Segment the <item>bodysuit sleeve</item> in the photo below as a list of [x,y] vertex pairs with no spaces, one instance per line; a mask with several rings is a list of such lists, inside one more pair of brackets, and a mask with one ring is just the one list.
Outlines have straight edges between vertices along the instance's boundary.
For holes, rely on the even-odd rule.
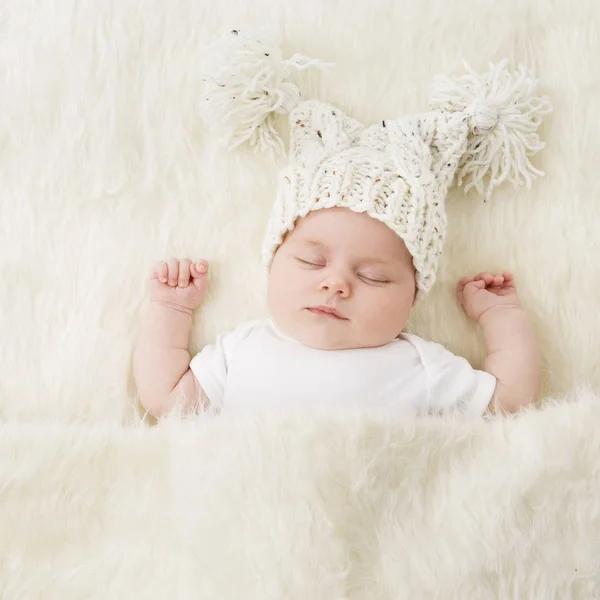
[[238,343],[247,337],[254,327],[256,322],[250,322],[230,331],[218,335],[213,343],[207,345],[191,359],[190,368],[207,397],[211,411],[217,411],[222,408],[227,379],[229,363]]
[[465,358],[454,354],[442,345],[434,342],[417,339],[417,346],[424,364],[428,387],[428,410],[435,412],[458,412],[467,416],[482,416],[486,411],[495,391],[497,380],[493,375],[485,371],[475,369]]

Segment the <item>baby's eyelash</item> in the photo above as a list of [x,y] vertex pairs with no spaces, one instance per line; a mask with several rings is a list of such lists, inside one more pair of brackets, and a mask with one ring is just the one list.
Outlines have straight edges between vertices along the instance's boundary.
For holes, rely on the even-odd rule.
[[362,275],[358,274],[360,278],[369,282],[381,284],[385,284],[390,283],[390,280],[375,279]]
[[298,257],[295,258],[301,263],[309,266],[316,267],[323,267],[324,265],[318,263],[314,263],[309,261],[307,261]]

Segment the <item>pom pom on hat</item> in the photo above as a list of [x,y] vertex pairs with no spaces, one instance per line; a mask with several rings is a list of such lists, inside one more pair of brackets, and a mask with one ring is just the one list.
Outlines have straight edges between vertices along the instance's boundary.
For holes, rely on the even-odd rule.
[[465,192],[473,187],[487,199],[498,185],[507,180],[517,184],[526,184],[528,188],[535,177],[544,173],[533,166],[529,158],[545,146],[536,133],[544,115],[553,111],[548,98],[534,95],[538,83],[521,65],[517,73],[510,73],[507,67],[508,59],[495,64],[490,64],[488,72],[479,75],[467,65],[468,74],[454,78],[438,75],[434,83],[434,91],[430,101],[430,109],[444,113],[460,113],[468,120],[469,130],[466,150],[459,162],[457,172],[457,183],[460,187],[466,181]]
[[246,142],[256,150],[268,150],[283,151],[283,142],[274,127],[276,115],[289,113],[300,101],[301,95],[297,86],[288,79],[293,71],[316,67],[330,66],[323,62],[297,54],[288,59],[284,59],[281,50],[276,44],[245,35],[241,30],[235,29],[221,36],[206,53],[202,69],[206,88],[200,111],[208,127],[220,133],[221,142],[230,150]]

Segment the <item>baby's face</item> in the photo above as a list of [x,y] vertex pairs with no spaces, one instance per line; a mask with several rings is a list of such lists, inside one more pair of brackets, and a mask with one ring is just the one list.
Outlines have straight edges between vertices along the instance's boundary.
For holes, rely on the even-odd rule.
[[[357,213],[345,208],[333,208],[314,211],[298,221],[294,230],[290,232],[276,253],[271,266],[268,289],[268,305],[272,316],[282,331],[305,345],[322,349],[344,349],[381,346],[395,339],[406,326],[416,292],[415,275],[411,257],[402,240],[387,226],[365,214]],[[335,309],[337,315],[322,311],[317,307]]]

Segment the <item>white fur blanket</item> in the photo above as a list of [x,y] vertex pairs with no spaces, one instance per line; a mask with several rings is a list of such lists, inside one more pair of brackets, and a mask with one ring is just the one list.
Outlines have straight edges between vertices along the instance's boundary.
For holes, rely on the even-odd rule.
[[166,422],[156,429],[93,427],[8,423],[0,427],[0,597],[66,599],[147,598],[369,600],[429,598],[457,599],[474,598],[591,599],[600,597],[600,438],[597,432],[600,400],[583,394],[577,403],[556,405],[515,420],[494,419],[489,422],[454,423],[433,420],[389,423],[360,419],[274,421],[264,417],[243,421],[220,419]]
[[[154,0],[24,0],[0,3],[0,598],[139,598],[583,598],[600,598],[598,422],[600,299],[600,223],[598,102],[600,14],[596,0],[463,0],[373,0],[369,2]],[[533,161],[548,174],[531,189],[500,188],[491,203],[453,190],[448,202],[449,236],[436,289],[411,317],[411,330],[479,363],[483,351],[481,337],[453,301],[454,282],[463,274],[506,268],[514,270],[523,303],[531,315],[544,355],[544,394],[561,402],[511,421],[376,423],[364,420],[272,424],[263,416],[252,422],[170,420],[154,429],[140,418],[131,375],[131,353],[151,262],[172,255],[208,258],[214,283],[207,307],[196,315],[190,342],[194,352],[221,330],[264,314],[264,276],[258,258],[280,161],[244,149],[229,155],[206,132],[197,114],[202,82],[197,68],[205,44],[223,28],[263,26],[280,37],[286,56],[298,52],[336,64],[325,72],[301,73],[297,81],[305,95],[329,101],[365,122],[425,109],[428,84],[435,73],[459,73],[462,57],[477,70],[506,56],[533,69],[555,108],[539,132],[548,145]],[[574,392],[582,384],[593,392]]]

